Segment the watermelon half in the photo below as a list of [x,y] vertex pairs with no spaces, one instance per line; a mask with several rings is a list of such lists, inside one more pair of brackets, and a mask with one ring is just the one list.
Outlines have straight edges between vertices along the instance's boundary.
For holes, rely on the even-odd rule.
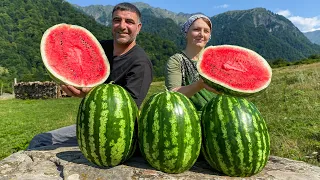
[[51,77],[55,80],[59,82],[77,87],[93,87],[106,81],[110,73],[110,65],[103,49],[98,41],[92,33],[83,27],[62,23],[53,26],[46,30],[42,38],[40,48],[42,59],[45,66]]
[[261,56],[257,53],[249,49],[243,47],[231,45],[220,45],[216,46],[210,46],[204,49],[201,53],[200,58],[197,64],[197,68],[201,77],[204,79],[205,83],[222,93],[237,96],[248,96],[263,90],[270,84],[272,75],[272,70],[270,66],[266,60]]

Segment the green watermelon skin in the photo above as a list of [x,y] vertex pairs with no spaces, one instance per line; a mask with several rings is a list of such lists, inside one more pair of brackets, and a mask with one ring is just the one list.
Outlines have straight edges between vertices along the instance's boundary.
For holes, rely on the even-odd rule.
[[80,104],[78,112],[76,127],[77,139],[80,150],[89,161],[99,166],[110,167],[118,165],[128,159],[132,154],[135,148],[135,143],[133,138],[134,134],[134,125],[138,115],[138,107],[128,92],[120,86],[112,84],[103,84],[93,88],[85,97]]
[[180,93],[167,91],[156,94],[150,97],[143,107],[138,122],[138,132],[139,146],[142,154],[151,166],[160,171],[168,173],[181,173],[191,168],[196,161],[199,155],[201,146],[201,128],[199,116],[193,104],[187,97]]
[[211,166],[212,168],[229,176],[246,177],[259,173],[265,166],[268,160],[270,152],[270,142],[268,130],[265,122],[255,105],[244,98],[240,98],[224,95],[218,95],[216,99],[211,100],[205,107],[201,117],[203,131],[203,148],[202,150],[205,158]]
[[206,78],[202,76],[203,81],[209,86],[213,88],[217,91],[222,94],[234,96],[239,97],[248,97],[253,95],[257,95],[263,92],[264,91],[266,90],[264,89],[260,90],[259,92],[251,93],[243,92],[234,90],[227,88],[226,88],[223,86],[217,83],[215,83]]

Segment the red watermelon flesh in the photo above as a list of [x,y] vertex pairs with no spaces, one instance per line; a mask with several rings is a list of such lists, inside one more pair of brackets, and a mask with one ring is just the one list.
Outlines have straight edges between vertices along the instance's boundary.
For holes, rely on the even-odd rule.
[[64,83],[78,87],[92,87],[103,83],[108,77],[110,73],[110,65],[103,49],[98,41],[91,32],[82,27],[76,25],[62,24],[57,24],[46,31],[42,37],[41,46],[41,55],[45,66],[53,78]]
[[204,49],[202,53],[199,61],[197,66],[199,73],[204,79],[207,84],[214,88],[216,88],[223,92],[227,94],[234,95],[249,95],[260,91],[266,88],[271,82],[272,72],[271,68],[266,60],[261,56],[255,52],[249,49],[244,48],[244,47],[228,45],[220,45],[218,46],[210,46]]

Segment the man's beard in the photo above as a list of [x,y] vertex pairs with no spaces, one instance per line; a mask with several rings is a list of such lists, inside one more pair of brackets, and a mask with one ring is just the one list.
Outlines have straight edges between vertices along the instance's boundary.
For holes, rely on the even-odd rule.
[[125,38],[117,38],[117,35],[113,35],[114,40],[119,44],[123,45],[127,45],[130,44],[135,41],[136,37],[130,37],[129,39]]

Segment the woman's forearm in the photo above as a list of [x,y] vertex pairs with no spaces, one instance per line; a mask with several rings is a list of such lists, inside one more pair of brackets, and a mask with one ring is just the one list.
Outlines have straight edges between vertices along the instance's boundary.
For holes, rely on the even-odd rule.
[[172,89],[172,91],[176,91],[181,93],[187,96],[187,97],[191,97],[192,96],[198,92],[202,89],[203,89],[203,87],[200,81],[196,81],[198,82],[195,82],[191,84],[190,85],[177,87]]

